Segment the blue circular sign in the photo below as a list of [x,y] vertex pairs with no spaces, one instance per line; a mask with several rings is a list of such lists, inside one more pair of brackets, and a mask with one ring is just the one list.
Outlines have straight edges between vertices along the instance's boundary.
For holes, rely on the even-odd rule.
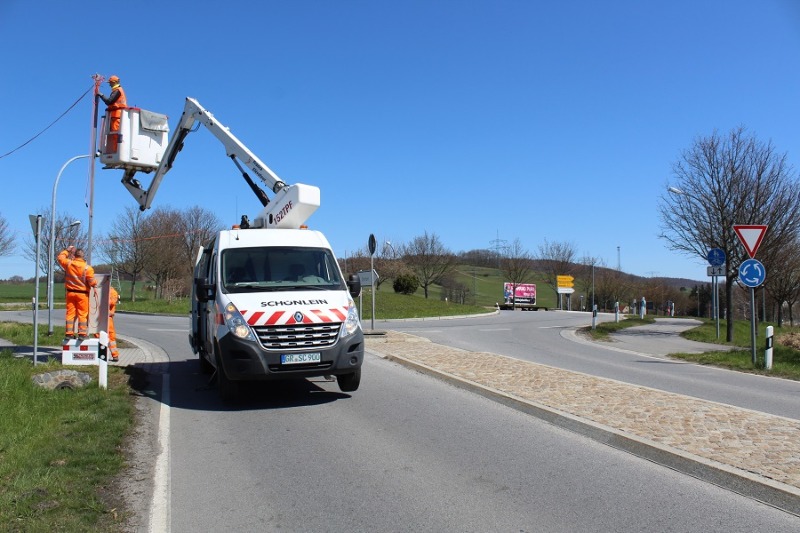
[[713,248],[708,251],[707,256],[708,263],[712,266],[721,266],[725,264],[726,258],[726,254],[722,249],[718,248]]
[[759,261],[755,259],[747,259],[739,266],[739,279],[741,283],[748,287],[753,288],[757,287],[765,281],[766,275],[766,270],[763,264]]

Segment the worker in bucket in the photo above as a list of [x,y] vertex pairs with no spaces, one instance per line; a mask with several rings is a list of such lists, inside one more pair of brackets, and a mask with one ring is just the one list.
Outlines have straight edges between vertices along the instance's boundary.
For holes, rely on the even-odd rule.
[[66,336],[65,343],[71,338],[75,336],[74,321],[78,319],[77,337],[80,341],[88,335],[89,297],[90,290],[95,287],[97,283],[94,277],[94,269],[88,265],[84,258],[84,251],[71,245],[58,254],[57,259],[65,274],[66,306]]
[[108,349],[110,349],[112,362],[119,362],[119,352],[117,347],[115,330],[113,318],[115,314],[117,304],[119,300],[119,295],[115,288],[110,286],[109,299],[108,333],[109,339]]
[[108,78],[108,83],[112,91],[108,97],[99,92],[98,96],[107,106],[107,118],[110,122],[109,129],[110,132],[118,132],[120,129],[120,125],[122,110],[127,107],[127,102],[125,92],[121,86],[119,76],[113,75]]

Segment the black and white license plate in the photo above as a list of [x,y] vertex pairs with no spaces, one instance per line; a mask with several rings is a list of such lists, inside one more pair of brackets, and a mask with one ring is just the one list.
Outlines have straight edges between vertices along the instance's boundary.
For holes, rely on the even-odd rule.
[[313,363],[317,363],[321,362],[321,354],[317,352],[318,353],[308,353],[286,354],[281,354],[281,364],[296,364]]

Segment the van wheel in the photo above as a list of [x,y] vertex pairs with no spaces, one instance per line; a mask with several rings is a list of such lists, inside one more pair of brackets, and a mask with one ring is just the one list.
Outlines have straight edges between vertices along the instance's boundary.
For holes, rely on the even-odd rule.
[[229,379],[224,370],[219,355],[215,353],[216,361],[216,381],[219,397],[225,402],[229,402],[237,400],[239,395],[239,390],[238,383]]
[[341,375],[337,375],[337,380],[339,387],[342,392],[351,392],[355,391],[359,388],[361,376],[361,368],[352,373]]

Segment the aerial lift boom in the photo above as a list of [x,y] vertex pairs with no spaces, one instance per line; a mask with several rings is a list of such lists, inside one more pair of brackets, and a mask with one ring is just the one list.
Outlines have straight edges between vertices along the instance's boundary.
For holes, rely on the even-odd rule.
[[[301,184],[288,185],[284,182],[234,135],[195,99],[187,97],[183,113],[173,136],[169,141],[148,190],[144,189],[138,180],[134,178],[137,168],[126,167],[122,182],[137,201],[142,211],[148,209],[165,175],[172,168],[175,158],[183,147],[185,139],[197,122],[205,126],[224,146],[227,154],[239,169],[248,184],[264,207],[252,224],[243,216],[242,223],[254,228],[296,228],[301,226],[320,205],[320,192],[318,187]],[[251,170],[275,195],[271,202],[264,192],[254,182],[243,168],[242,164]]]

